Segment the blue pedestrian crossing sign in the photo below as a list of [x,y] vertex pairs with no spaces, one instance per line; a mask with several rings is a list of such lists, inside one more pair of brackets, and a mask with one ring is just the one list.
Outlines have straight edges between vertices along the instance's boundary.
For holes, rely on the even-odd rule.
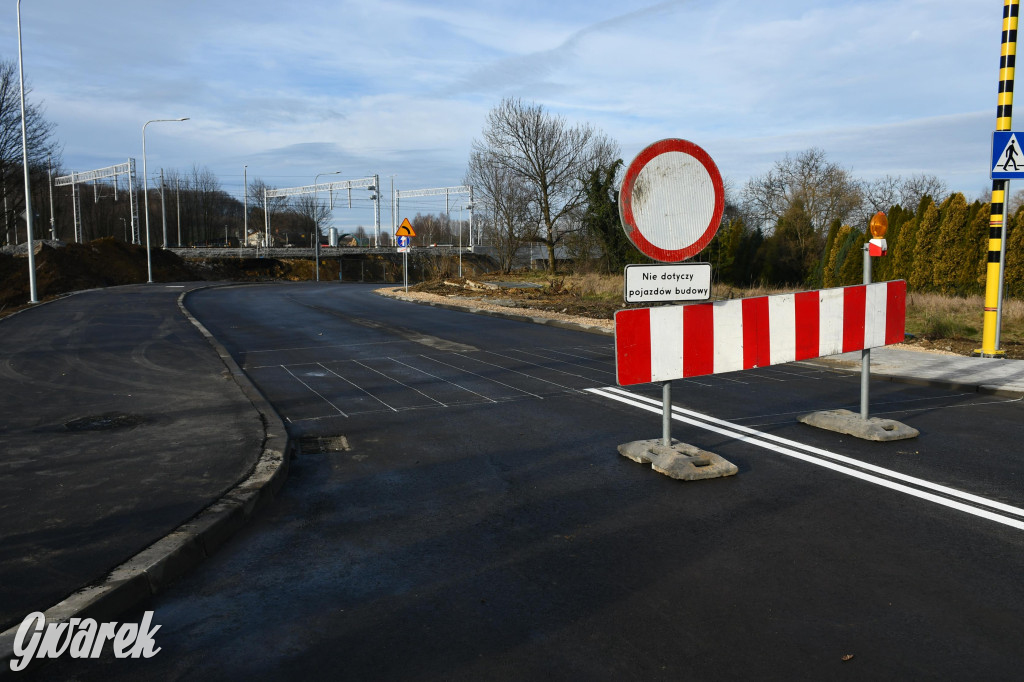
[[1020,133],[1009,131],[998,131],[993,133],[991,179],[1015,179],[1024,178],[1024,153],[1018,140],[1024,138],[1024,132]]

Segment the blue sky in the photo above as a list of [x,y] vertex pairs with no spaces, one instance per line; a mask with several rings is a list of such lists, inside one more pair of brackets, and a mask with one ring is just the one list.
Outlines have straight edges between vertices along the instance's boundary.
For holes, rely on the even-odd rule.
[[[226,192],[242,197],[242,169],[278,188],[310,184],[315,174],[341,169],[343,179],[380,174],[386,194],[391,178],[401,190],[461,185],[472,140],[479,136],[488,110],[506,95],[537,102],[559,115],[598,127],[619,143],[626,163],[647,144],[666,137],[684,137],[706,148],[734,190],[784,156],[817,146],[859,178],[933,173],[972,199],[985,195],[995,116],[1002,0],[753,0],[646,2],[495,0],[469,2],[347,1],[113,1],[21,0],[25,76],[64,145],[64,165],[68,170],[86,171],[136,158],[141,172],[141,127],[147,119],[191,117],[189,122],[151,124],[147,129],[147,160],[151,175],[161,167],[187,172],[195,165],[213,170]],[[0,25],[0,58],[18,57],[14,1]],[[335,211],[337,225],[372,224],[368,201],[360,209]],[[443,211],[443,198],[409,203],[404,213]]]

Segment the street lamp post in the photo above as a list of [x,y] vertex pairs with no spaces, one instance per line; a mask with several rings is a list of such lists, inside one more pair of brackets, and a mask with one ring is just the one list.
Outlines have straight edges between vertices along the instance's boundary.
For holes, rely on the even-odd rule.
[[315,174],[313,199],[314,243],[315,273],[316,281],[319,282],[319,259],[320,237],[318,209],[318,193],[317,186],[318,180],[321,175],[331,175],[342,174],[341,170],[331,172]]
[[147,121],[142,128],[142,141],[144,186],[146,237],[147,271],[147,283],[153,283],[152,272],[149,217],[148,196],[148,177],[146,151],[146,128],[150,123],[157,122],[177,122],[189,120],[188,117],[173,119],[155,119]]
[[21,124],[23,155],[23,162],[25,197],[25,211],[27,235],[27,252],[29,273],[30,303],[38,303],[35,267],[33,236],[33,219],[31,201],[31,192],[27,148],[27,132],[25,102],[25,93],[23,69],[20,9],[21,0],[17,0],[17,9],[18,53],[20,89]]
[[56,241],[57,237],[56,235],[54,213],[53,192],[52,169],[52,159],[48,154],[48,185],[49,199],[50,217],[51,239]]
[[[243,227],[244,239],[248,240],[248,221],[247,198],[247,165],[243,165]],[[258,249],[258,241],[257,244],[257,257],[259,256]]]

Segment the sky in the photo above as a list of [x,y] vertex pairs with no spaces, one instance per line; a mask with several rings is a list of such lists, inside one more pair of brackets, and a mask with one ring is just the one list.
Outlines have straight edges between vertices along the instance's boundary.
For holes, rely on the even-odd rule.
[[[997,94],[1003,0],[684,0],[664,2],[497,0],[418,2],[395,0],[223,1],[21,0],[24,71],[32,102],[41,103],[63,147],[63,169],[82,172],[135,159],[142,182],[142,124],[151,119],[189,117],[190,121],[150,124],[146,130],[146,161],[151,178],[162,168],[188,173],[195,167],[212,170],[226,192],[242,199],[244,174],[280,188],[312,184],[315,175],[342,170],[334,179],[357,179],[379,174],[386,198],[392,182],[401,191],[462,185],[473,138],[480,138],[488,111],[506,96],[537,103],[571,123],[589,123],[616,141],[627,164],[644,146],[664,138],[681,137],[702,146],[713,158],[733,193],[786,157],[816,146],[859,179],[932,173],[971,199],[986,197]],[[333,214],[337,226],[373,225],[372,208],[365,190],[355,190],[353,208],[339,207]],[[0,59],[17,60],[16,2],[10,2],[0,23]],[[404,201],[398,218],[445,210],[444,197]],[[452,199],[453,219],[461,202]]]

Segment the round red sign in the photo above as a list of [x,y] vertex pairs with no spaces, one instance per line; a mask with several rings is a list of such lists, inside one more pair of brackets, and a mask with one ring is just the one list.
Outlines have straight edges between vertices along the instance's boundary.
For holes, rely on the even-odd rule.
[[724,186],[717,167],[707,152],[694,143],[680,139],[665,139],[650,145],[640,152],[627,168],[619,196],[620,219],[627,237],[645,255],[662,262],[680,262],[697,254],[711,241],[718,229],[724,208]]

